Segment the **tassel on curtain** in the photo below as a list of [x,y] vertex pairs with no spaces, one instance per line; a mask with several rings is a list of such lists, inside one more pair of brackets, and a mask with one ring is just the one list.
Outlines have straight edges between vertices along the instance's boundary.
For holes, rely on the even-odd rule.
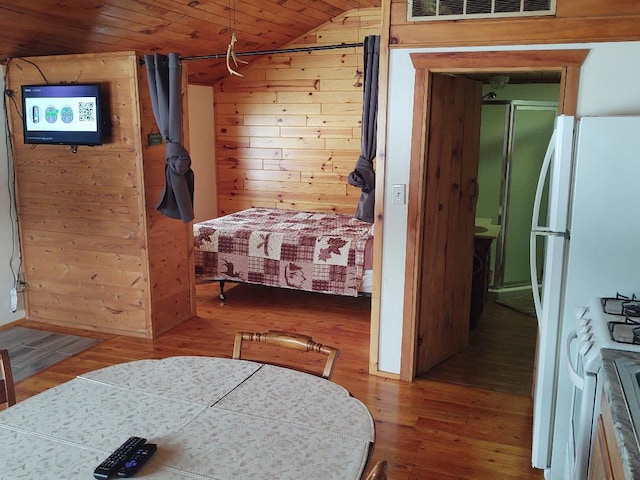
[[182,125],[182,71],[178,53],[171,53],[167,56],[156,53],[152,55],[144,55],[154,116],[159,129],[166,143],[165,187],[156,207],[162,214],[174,219],[180,219],[187,224],[194,218],[193,204],[194,184],[194,174],[191,168],[191,162],[190,155],[181,143]]
[[349,184],[357,187],[363,190],[354,216],[359,219],[370,223],[374,223],[375,173],[372,163],[376,155],[378,79],[379,68],[380,36],[366,36],[364,43],[364,85],[362,123],[361,152],[354,169],[349,175],[347,180]]

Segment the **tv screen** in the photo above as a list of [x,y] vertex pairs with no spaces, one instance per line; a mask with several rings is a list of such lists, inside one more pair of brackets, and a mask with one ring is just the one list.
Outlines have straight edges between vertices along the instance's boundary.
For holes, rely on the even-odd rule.
[[88,145],[102,145],[101,109],[100,100],[100,84],[53,84],[51,85],[22,85],[23,120],[24,143],[29,144]]

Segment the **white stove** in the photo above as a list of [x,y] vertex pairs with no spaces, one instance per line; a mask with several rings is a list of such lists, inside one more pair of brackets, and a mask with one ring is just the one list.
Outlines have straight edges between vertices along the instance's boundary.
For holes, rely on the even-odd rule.
[[567,466],[568,478],[575,480],[586,480],[588,471],[591,446],[597,424],[597,419],[600,412],[600,402],[602,387],[602,360],[600,351],[605,348],[609,349],[636,352],[640,353],[640,300],[634,295],[629,297],[618,295],[614,297],[601,297],[593,299],[588,307],[580,307],[575,311],[578,322],[577,328],[568,335],[565,352],[566,360],[573,386],[570,434],[567,451]]
[[577,312],[580,316],[579,325],[576,331],[579,335],[589,331],[589,326],[593,335],[590,340],[595,347],[596,351],[603,348],[636,352],[640,352],[640,301],[634,296],[629,298],[620,296],[616,297],[603,297],[594,299],[586,310]]
[[[631,299],[621,298],[604,298],[600,299],[603,314],[608,327],[610,338],[614,343],[613,347],[608,348],[621,349],[625,350],[629,348],[622,345],[617,348],[618,344],[623,344],[632,345],[640,347],[640,301],[633,296]],[[632,347],[632,351],[640,351],[640,348],[636,349]]]

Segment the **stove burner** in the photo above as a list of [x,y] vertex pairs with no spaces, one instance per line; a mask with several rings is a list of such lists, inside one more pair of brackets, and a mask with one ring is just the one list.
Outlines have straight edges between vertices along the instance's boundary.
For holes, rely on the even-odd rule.
[[636,300],[633,301],[625,302],[622,305],[623,310],[623,314],[628,315],[626,316],[636,317],[640,316],[640,302]]
[[631,298],[618,294],[614,297],[607,297],[601,298],[602,309],[604,313],[612,315],[620,315],[628,317],[640,317],[640,300],[636,298],[635,293]]
[[634,322],[615,322],[608,322],[608,326],[611,338],[614,342],[630,344],[634,344],[635,345],[640,344],[640,326]]

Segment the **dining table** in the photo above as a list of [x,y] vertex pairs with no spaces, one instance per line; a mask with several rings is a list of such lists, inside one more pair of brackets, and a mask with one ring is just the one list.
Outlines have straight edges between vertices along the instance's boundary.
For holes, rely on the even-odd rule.
[[157,445],[157,450],[136,474],[134,478],[239,480],[274,479],[361,479],[375,446],[375,423],[368,408],[341,386],[328,380],[293,369],[253,361],[199,356],[173,356],[168,358],[139,360],[118,364],[79,375],[71,380],[22,401],[0,412],[0,478],[10,480],[29,479],[92,479],[95,468],[130,436],[137,436]]

